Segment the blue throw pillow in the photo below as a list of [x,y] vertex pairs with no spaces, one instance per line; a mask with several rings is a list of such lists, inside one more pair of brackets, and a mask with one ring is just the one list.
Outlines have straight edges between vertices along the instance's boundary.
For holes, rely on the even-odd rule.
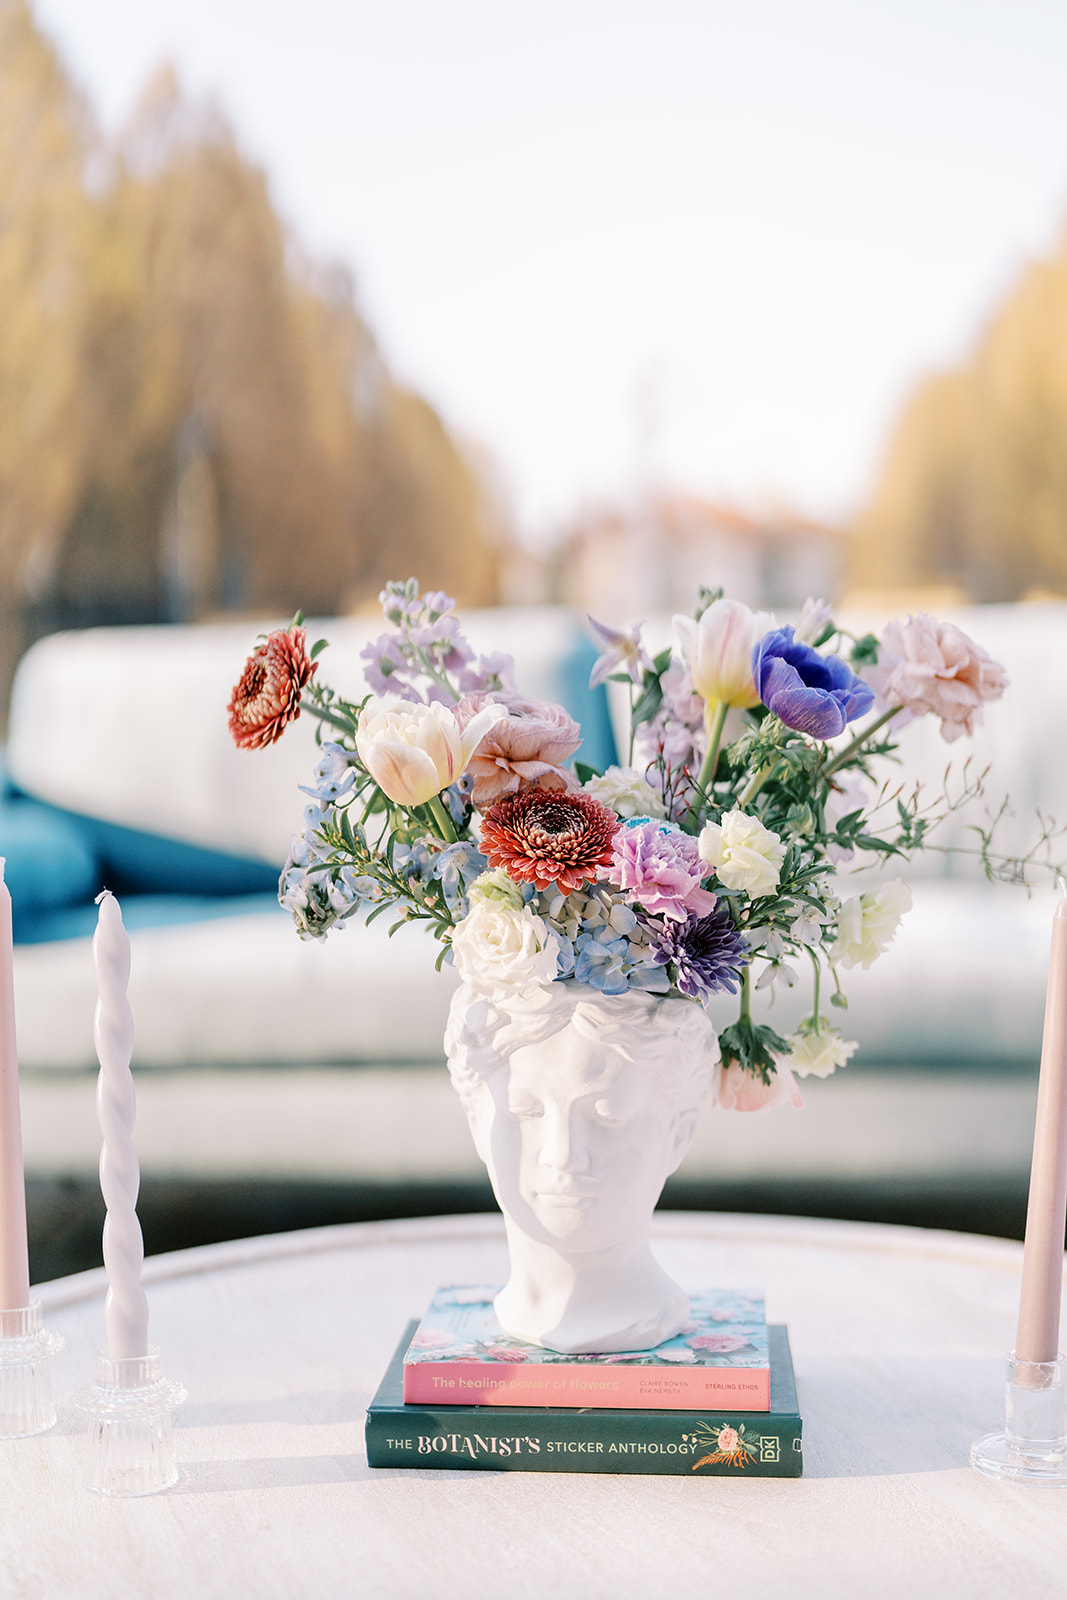
[[5,858],[4,876],[12,898],[15,923],[29,922],[38,913],[89,901],[100,889],[99,865],[94,850],[76,823],[30,801],[8,799],[0,803],[0,855]]

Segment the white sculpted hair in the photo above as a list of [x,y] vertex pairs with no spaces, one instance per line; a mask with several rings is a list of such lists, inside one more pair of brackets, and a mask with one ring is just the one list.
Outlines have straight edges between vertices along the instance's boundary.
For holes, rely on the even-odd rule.
[[444,1038],[451,1080],[466,1109],[472,1105],[481,1085],[495,1072],[505,1067],[514,1050],[546,1040],[570,1025],[587,1038],[597,1041],[625,1058],[633,1060],[636,1040],[651,1072],[678,1103],[680,1111],[697,1110],[718,1076],[720,1053],[716,1031],[700,1004],[637,990],[611,996],[575,981],[558,981],[510,996],[496,990],[491,996],[481,995],[465,984],[453,996]]

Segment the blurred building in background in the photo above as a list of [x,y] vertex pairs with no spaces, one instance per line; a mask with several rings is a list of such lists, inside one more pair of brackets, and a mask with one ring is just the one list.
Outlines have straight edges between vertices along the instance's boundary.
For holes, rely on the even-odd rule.
[[358,308],[349,273],[305,260],[273,209],[265,177],[244,156],[218,110],[186,101],[167,70],[151,82],[130,125],[115,146],[107,145],[23,0],[7,0],[0,10],[0,598],[3,687],[16,656],[34,636],[63,626],[198,620],[227,610],[288,615],[299,605],[324,614],[355,607],[375,597],[385,578],[417,571],[426,586],[446,586],[469,605],[497,598],[497,509],[482,493],[477,475],[430,405],[394,381]]
[[655,614],[690,610],[701,584],[718,587],[758,608],[798,609],[809,594],[835,598],[847,559],[843,534],[785,511],[776,515],[756,516],[686,494],[660,491],[644,495],[628,504],[605,505],[587,510],[569,526],[555,556],[555,568],[544,584],[555,598],[613,623]]

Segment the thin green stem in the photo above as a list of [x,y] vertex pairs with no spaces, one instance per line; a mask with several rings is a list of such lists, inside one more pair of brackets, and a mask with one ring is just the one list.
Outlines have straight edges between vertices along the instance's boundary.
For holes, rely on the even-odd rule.
[[440,831],[440,836],[450,843],[457,842],[457,834],[446,808],[442,802],[439,795],[435,795],[428,801],[428,807]]
[[738,796],[736,803],[737,808],[741,809],[751,801],[778,764],[777,757],[752,775],[748,783]]
[[741,986],[740,1021],[751,1023],[751,977],[750,968],[746,966],[743,970]]
[[827,779],[843,766],[861,746],[892,719],[903,708],[893,707],[883,713],[866,729],[854,737],[834,758],[823,770],[822,776]]
[[814,1031],[817,1035],[820,1031],[820,1001],[821,965],[818,955],[812,947],[808,945],[808,952],[813,965],[814,975],[813,1017],[814,1021]]
[[350,718],[341,713],[334,712],[327,708],[317,701],[312,701],[307,708],[312,716],[318,721],[327,723],[350,736],[354,734],[355,726]]
[[708,746],[696,780],[694,798],[686,817],[685,826],[688,832],[697,833],[703,820],[715,774],[724,726],[729,707],[725,701],[716,701],[707,722],[708,728]]
[[436,668],[431,659],[422,648],[415,646],[415,653],[426,675],[432,679],[436,684],[452,697],[453,702],[458,702],[461,696],[443,673]]

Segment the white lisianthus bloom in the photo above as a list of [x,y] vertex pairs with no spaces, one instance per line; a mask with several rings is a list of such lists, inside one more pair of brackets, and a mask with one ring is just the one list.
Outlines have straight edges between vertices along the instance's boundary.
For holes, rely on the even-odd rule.
[[558,967],[558,941],[545,922],[527,906],[520,909],[483,900],[475,904],[453,931],[452,946],[454,964],[462,980],[476,990],[488,994],[503,987],[514,990],[546,985],[556,978]]
[[515,880],[511,879],[503,868],[495,868],[482,873],[471,884],[468,893],[470,906],[483,902],[497,907],[506,906],[519,910],[525,904],[521,887]]
[[423,805],[460,777],[488,729],[509,714],[504,706],[493,703],[483,708],[462,727],[451,709],[438,703],[429,705],[407,701],[396,695],[371,696],[360,714],[356,736],[357,752],[367,771],[389,799],[405,807]]
[[591,778],[583,785],[583,790],[622,818],[646,817],[659,820],[666,818],[666,811],[661,798],[637,769],[631,767],[623,768],[614,765],[608,767],[603,776]]
[[896,879],[882,887],[848,899],[842,904],[837,914],[836,939],[828,951],[831,964],[851,968],[860,966],[867,970],[892,941],[902,917],[912,906],[911,889],[900,879]]
[[758,640],[775,626],[775,617],[769,613],[754,613],[741,601],[721,598],[712,603],[699,619],[677,614],[672,619],[680,650],[696,691],[708,704],[719,703],[738,708],[751,708],[761,703],[752,672],[752,651]]
[[728,890],[745,890],[754,898],[771,894],[778,886],[780,869],[787,849],[777,834],[763,826],[758,819],[739,810],[724,813],[720,824],[707,822],[698,837],[699,857],[714,868],[719,882]]
[[820,1032],[803,1031],[788,1037],[791,1050],[789,1061],[794,1074],[800,1077],[813,1076],[824,1078],[830,1075],[839,1067],[843,1067],[858,1048],[858,1042],[844,1040],[838,1031],[828,1026],[825,1018],[820,1018]]

